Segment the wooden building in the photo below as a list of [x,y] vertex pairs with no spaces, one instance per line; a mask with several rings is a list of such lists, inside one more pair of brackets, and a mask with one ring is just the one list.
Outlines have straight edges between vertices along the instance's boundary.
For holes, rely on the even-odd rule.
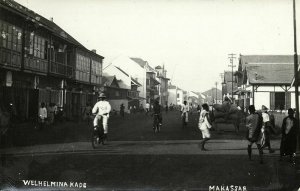
[[7,108],[7,103],[12,103],[15,116],[18,120],[23,121],[37,117],[38,108],[41,102],[50,103],[54,103],[65,109],[68,118],[77,118],[81,113],[82,108],[87,102],[91,103],[96,101],[96,97],[95,93],[100,89],[102,70],[102,63],[103,57],[87,49],[52,21],[47,19],[12,0],[0,1],[0,29],[1,33],[0,40],[0,107]]

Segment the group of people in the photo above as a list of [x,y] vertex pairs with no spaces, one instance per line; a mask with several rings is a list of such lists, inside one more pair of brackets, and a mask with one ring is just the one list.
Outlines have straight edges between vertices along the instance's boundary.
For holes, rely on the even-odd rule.
[[[256,112],[254,105],[249,105],[249,111],[250,115],[246,117],[246,123],[248,144],[248,148],[247,148],[249,160],[252,160],[252,146],[254,142],[256,144],[259,151],[260,163],[263,163],[263,148],[268,147],[270,153],[274,153],[274,151],[271,147],[270,140],[271,127],[275,125],[271,123],[270,117],[265,106],[262,106],[262,113]],[[288,111],[288,116],[283,119],[281,130],[282,135],[280,147],[280,161],[286,155],[290,156],[290,161],[295,164],[295,157],[297,142],[297,134],[298,128],[297,121],[294,115],[294,110],[290,108]]]
[[57,105],[53,103],[49,103],[48,108],[47,108],[45,103],[43,101],[40,108],[39,109],[38,117],[39,115],[38,121],[40,130],[41,129],[43,129],[47,121],[49,125],[51,125],[55,123],[55,120],[58,113],[58,109]]
[[[262,112],[257,112],[254,105],[250,105],[248,109],[250,114],[246,118],[246,137],[248,141],[248,147],[247,149],[249,160],[252,160],[252,146],[255,142],[259,152],[260,163],[263,163],[263,148],[268,148],[270,154],[276,152],[271,147],[270,138],[271,132],[274,126],[275,126],[274,119],[270,119],[273,117],[268,112],[268,108],[262,105]],[[295,114],[294,110],[290,108],[288,111],[288,116],[283,119],[281,130],[282,138],[281,136],[280,153],[280,162],[284,156],[290,156],[290,161],[295,164],[295,156],[297,144],[298,127],[298,123],[294,115]],[[209,108],[207,104],[203,104],[202,109],[200,113],[198,126],[202,133],[201,150],[206,151],[204,145],[211,137],[210,133],[210,129],[212,125],[209,115]],[[182,111],[185,112],[184,105]]]

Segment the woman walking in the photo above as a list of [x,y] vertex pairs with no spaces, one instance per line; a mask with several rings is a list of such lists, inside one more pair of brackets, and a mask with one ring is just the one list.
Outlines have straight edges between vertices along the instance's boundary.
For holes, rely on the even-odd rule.
[[203,109],[200,114],[199,122],[198,126],[202,133],[202,137],[203,139],[201,143],[201,150],[206,151],[208,150],[204,148],[205,144],[210,138],[210,133],[209,129],[212,127],[210,123],[209,116],[209,106],[207,104],[203,104],[202,107]]
[[290,160],[294,165],[295,163],[295,159],[297,143],[297,133],[298,135],[297,129],[298,125],[296,124],[298,123],[295,117],[294,116],[294,110],[290,108],[289,110],[288,108],[288,116],[283,119],[282,129],[282,136],[280,148],[280,160],[282,160],[282,157],[286,155],[288,155],[290,156]]

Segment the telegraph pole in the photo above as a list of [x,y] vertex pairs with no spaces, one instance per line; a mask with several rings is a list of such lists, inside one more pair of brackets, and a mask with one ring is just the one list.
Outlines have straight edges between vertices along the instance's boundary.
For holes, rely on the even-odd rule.
[[215,82],[216,88],[216,105],[217,103],[217,86],[218,82]]
[[[298,74],[298,63],[297,46],[297,42],[296,25],[296,11],[295,6],[296,8],[295,0],[293,0],[293,20],[294,38],[294,77],[295,95],[296,113],[296,118],[298,122],[299,122],[299,99],[298,84],[299,86],[298,79],[299,81]],[[298,150],[300,147],[300,138],[298,133]],[[299,123],[298,124],[298,129],[299,127]]]
[[231,53],[233,54],[228,54],[228,59],[229,57],[230,61],[231,64],[227,66],[231,67],[232,71],[232,82],[231,80],[232,86],[232,91],[231,89],[232,97],[232,103],[233,101],[233,69],[235,66],[234,64],[233,66],[233,61],[236,57],[235,58],[236,54],[235,54]]

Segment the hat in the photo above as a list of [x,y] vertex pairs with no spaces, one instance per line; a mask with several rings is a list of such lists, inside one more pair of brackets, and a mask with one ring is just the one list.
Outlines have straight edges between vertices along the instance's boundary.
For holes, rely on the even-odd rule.
[[103,93],[100,93],[98,97],[101,98],[103,98],[107,96]]
[[266,106],[262,105],[262,111],[267,111],[268,109]]

